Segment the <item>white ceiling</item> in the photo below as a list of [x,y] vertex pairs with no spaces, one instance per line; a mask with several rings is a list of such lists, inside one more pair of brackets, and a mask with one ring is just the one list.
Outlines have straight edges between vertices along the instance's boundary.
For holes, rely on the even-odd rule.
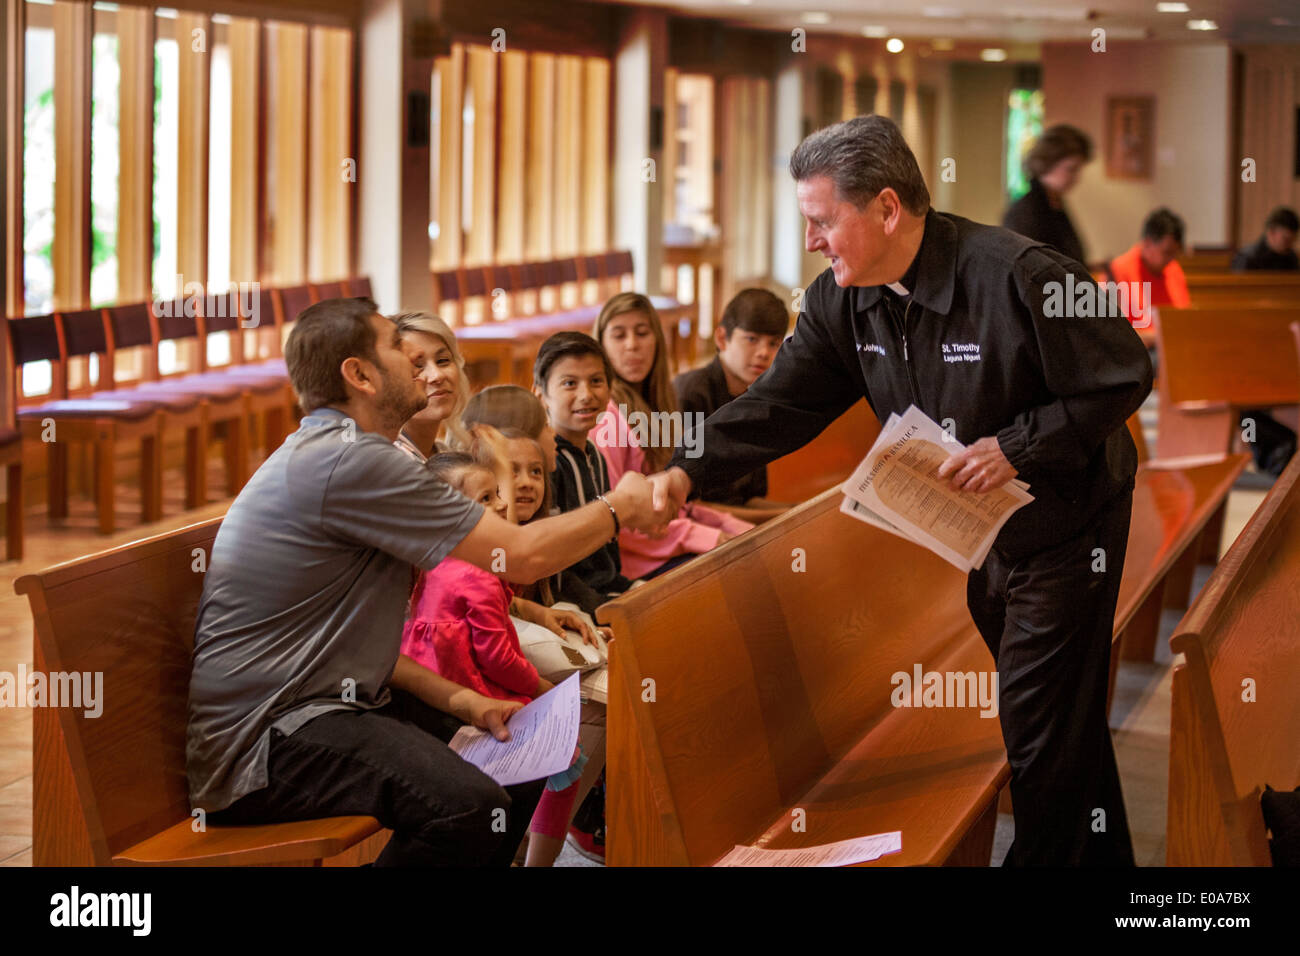
[[[1090,40],[1095,27],[1107,29],[1107,42],[1146,38],[1177,42],[1227,41],[1258,43],[1300,43],[1300,0],[1186,0],[1188,13],[1159,13],[1154,0],[1098,0],[1089,3],[1066,0],[636,0],[638,5],[662,6],[683,14],[715,18],[734,25],[785,32],[801,26],[810,34],[825,32],[861,36],[865,27],[885,27],[885,35],[915,40],[994,41],[1012,43],[1035,43],[1054,40]],[[1186,26],[1189,19],[1216,21],[1218,31],[1192,31]],[[824,14],[827,22],[820,22],[816,14]]]

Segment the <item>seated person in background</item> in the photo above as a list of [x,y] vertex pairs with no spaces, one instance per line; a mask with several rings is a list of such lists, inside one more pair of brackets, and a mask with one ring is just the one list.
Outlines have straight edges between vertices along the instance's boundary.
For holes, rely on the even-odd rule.
[[418,352],[417,365],[422,364],[422,378],[425,383],[428,402],[424,409],[405,423],[398,435],[397,446],[417,460],[422,461],[432,454],[446,449],[447,439],[467,441],[460,419],[470,397],[469,382],[464,373],[464,361],[459,351],[454,335],[441,319],[428,312],[407,312],[392,317],[404,341]]
[[1044,131],[1025,156],[1023,163],[1024,170],[1030,177],[1030,190],[1007,209],[1002,223],[1003,227],[1048,245],[1064,255],[1080,263],[1084,262],[1084,250],[1063,203],[1063,198],[1077,183],[1082,167],[1093,158],[1090,138],[1081,130],[1065,124],[1058,124]]
[[[507,719],[520,704],[497,700],[439,677],[400,654],[403,612],[410,594],[412,565],[428,571],[449,555],[486,569],[505,552],[510,580],[534,581],[589,554],[613,535],[619,522],[655,531],[667,517],[653,514],[649,484],[639,475],[628,475],[603,502],[522,528],[509,524],[453,490],[393,445],[403,423],[428,405],[414,350],[368,298],[324,300],[303,311],[284,347],[289,376],[306,415],[298,429],[265,461],[233,502],[213,545],[196,622],[190,684],[187,765],[191,803],[218,825],[260,824],[343,815],[372,815],[393,833],[377,865],[506,865],[511,861],[542,788],[539,782],[503,788],[445,746],[457,729],[467,722],[508,740]],[[509,809],[504,833],[498,823],[500,809]]]
[[[412,594],[409,613],[403,630],[401,648],[404,655],[434,673],[494,699],[527,703],[554,687],[525,657],[509,613],[511,587],[496,574],[450,556],[420,575]],[[528,866],[551,866],[558,855],[573,807],[584,762],[575,752],[575,766],[549,779],[533,816],[527,858]],[[462,494],[504,518],[506,507],[499,494],[495,464],[462,452],[440,453],[428,460],[431,473]]]
[[[626,291],[613,296],[601,310],[592,333],[608,357],[612,373],[611,396],[592,438],[607,462],[611,482],[630,469],[647,475],[662,470],[696,420],[679,415],[670,383],[666,345],[658,312],[646,296]],[[619,535],[619,553],[627,574],[648,580],[753,528],[753,524],[703,505],[686,505],[670,523],[666,535],[654,538],[626,528]],[[634,431],[633,421],[643,426]]]
[[[559,332],[542,342],[534,364],[534,394],[540,399],[556,436],[556,467],[551,476],[556,505],[561,513],[588,506],[609,492],[608,464],[588,435],[609,402],[611,372],[606,355],[595,340],[581,332]],[[628,589],[634,583],[623,574],[618,543],[618,528],[595,552],[563,569],[559,599],[572,602],[594,618],[597,607]]]
[[1300,269],[1300,261],[1293,247],[1300,232],[1300,220],[1294,210],[1284,207],[1276,207],[1265,220],[1264,233],[1257,241],[1239,250],[1234,257],[1231,264],[1232,271],[1295,271]]
[[[741,291],[728,303],[713,334],[717,353],[708,365],[681,373],[672,381],[679,406],[687,415],[708,417],[746,390],[771,364],[789,329],[789,314],[783,302],[767,289],[752,288]],[[767,468],[763,466],[739,479],[725,491],[711,496],[711,504],[723,506],[733,514],[750,521],[761,522],[783,512],[789,504],[767,501]]]
[[[1177,308],[1186,308],[1191,304],[1186,278],[1175,258],[1183,252],[1184,238],[1184,221],[1169,209],[1162,207],[1149,214],[1143,224],[1140,242],[1106,264],[1106,277],[1108,281],[1127,284],[1133,291],[1145,288],[1144,283],[1150,284],[1152,306],[1170,305]],[[1129,296],[1129,321],[1139,328],[1146,328],[1154,318],[1145,314],[1142,294],[1138,292]]]

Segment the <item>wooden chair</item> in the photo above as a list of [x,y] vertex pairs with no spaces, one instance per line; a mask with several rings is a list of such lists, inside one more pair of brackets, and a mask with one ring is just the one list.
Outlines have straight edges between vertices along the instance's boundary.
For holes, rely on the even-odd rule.
[[[15,392],[13,398],[17,421],[24,441],[41,442],[47,447],[47,510],[51,520],[68,517],[68,445],[78,442],[94,449],[94,488],[100,533],[111,534],[116,528],[115,502],[116,498],[115,475],[116,451],[119,442],[138,442],[140,450],[139,467],[143,522],[156,521],[161,515],[161,479],[160,416],[158,403],[113,399],[67,399],[66,369],[59,323],[55,314],[11,319],[5,323],[15,368]],[[49,361],[53,370],[53,387],[49,401],[22,405],[22,366],[37,361]]]
[[492,321],[489,286],[485,268],[481,266],[466,266],[461,269],[461,322],[466,325],[474,325]]
[[[209,439],[215,436],[222,440],[225,461],[226,495],[232,497],[241,490],[249,474],[248,458],[249,450],[247,386],[237,379],[192,372],[159,378],[136,386],[146,394],[166,394],[196,396],[205,403]],[[201,307],[197,302],[178,301],[170,304],[166,315],[158,308],[154,314],[155,346],[167,341],[193,345],[201,366],[204,352],[199,323]],[[202,455],[206,461],[206,446]]]
[[301,312],[317,301],[310,287],[305,285],[276,289],[277,295],[274,300],[277,304],[275,315],[276,326],[280,336],[279,355],[283,354],[283,345],[292,329],[293,324]]
[[[99,356],[100,379],[92,397],[107,402],[127,401],[136,404],[154,406],[158,413],[159,440],[164,442],[169,432],[180,430],[184,432],[185,452],[183,471],[185,509],[200,507],[206,500],[206,480],[203,451],[207,435],[207,410],[201,396],[176,392],[147,392],[138,387],[116,387],[116,346],[111,334],[111,322],[102,310],[93,309],[75,313],[63,313],[59,316],[64,338],[64,354],[67,359],[92,355]],[[157,518],[162,515],[162,490],[160,485]],[[162,481],[161,448],[159,454],[159,481]],[[139,303],[137,308],[147,310],[147,304]],[[119,314],[129,307],[119,307]]]
[[24,548],[24,518],[22,472],[23,449],[20,432],[16,428],[4,427],[0,429],[0,467],[5,468],[7,493],[6,506],[6,560],[22,561]]
[[508,320],[514,313],[514,298],[518,276],[516,268],[506,265],[492,265],[485,268],[486,277],[488,284],[488,305],[484,319],[484,322]]
[[334,281],[336,282],[312,283],[312,289],[313,295],[316,302],[324,301],[328,299],[339,298],[344,298],[346,294],[343,281]]
[[1166,863],[1170,866],[1268,866],[1271,861],[1259,799],[1265,784],[1284,792],[1300,786],[1300,694],[1300,654],[1296,653],[1300,626],[1300,458],[1295,457],[1224,557],[1176,629],[1169,646],[1185,658],[1173,671]]
[[196,563],[210,554],[221,519],[214,519],[19,578],[15,590],[29,598],[36,637],[36,667],[43,671],[102,675],[101,715],[87,718],[82,707],[43,708],[34,713],[33,852],[35,865],[206,865],[318,864],[382,833],[372,817],[342,817],[263,826],[195,828],[199,821],[191,814],[185,769],[188,686],[195,620],[204,578]]
[[605,265],[605,257],[599,254],[582,256],[579,261],[582,283],[582,301],[587,304],[597,304],[604,301],[612,292],[608,292],[608,278]]
[[356,276],[347,280],[347,295],[354,297],[373,298],[371,279],[367,276]]
[[447,270],[433,272],[434,296],[433,311],[454,327],[463,322],[462,281],[459,267]]

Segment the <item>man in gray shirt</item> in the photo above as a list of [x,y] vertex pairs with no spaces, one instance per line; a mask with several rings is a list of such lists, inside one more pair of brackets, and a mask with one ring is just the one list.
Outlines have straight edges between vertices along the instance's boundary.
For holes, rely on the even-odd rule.
[[651,509],[649,486],[639,475],[585,509],[521,527],[508,524],[446,486],[392,444],[402,424],[427,402],[420,371],[394,325],[368,299],[336,299],[317,304],[300,314],[285,349],[290,376],[306,415],[297,431],[264,463],[232,504],[214,544],[197,620],[191,679],[187,756],[191,800],[217,824],[258,823],[352,814],[374,815],[395,834],[377,863],[402,865],[509,863],[540,792],[542,782],[503,789],[444,745],[465,722],[508,738],[505,721],[520,704],[487,698],[435,674],[399,655],[401,630],[414,567],[428,569],[450,554],[487,569],[503,553],[508,579],[523,583],[559,570],[600,547],[622,524],[654,531],[668,516]]

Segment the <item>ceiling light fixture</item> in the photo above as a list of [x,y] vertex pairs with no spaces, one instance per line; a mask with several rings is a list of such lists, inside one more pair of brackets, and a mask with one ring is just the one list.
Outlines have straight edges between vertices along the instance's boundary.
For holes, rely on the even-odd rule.
[[981,60],[988,62],[1004,62],[1007,58],[1007,54],[1006,50],[999,48],[984,48],[980,54]]
[[901,52],[904,48],[904,42],[899,38],[895,37],[887,40],[886,47],[887,51],[894,54]]
[[1157,12],[1162,13],[1185,13],[1189,12],[1189,7],[1186,3],[1180,2],[1159,2],[1156,4]]
[[887,26],[877,25],[869,25],[863,27],[861,31],[863,36],[873,38],[883,38],[887,37],[889,32]]
[[802,18],[803,22],[809,24],[826,24],[830,22],[830,17],[828,13],[817,11],[803,13]]
[[1187,28],[1196,31],[1213,31],[1218,29],[1218,25],[1214,20],[1206,19],[1201,19],[1197,20],[1191,20],[1187,21]]

